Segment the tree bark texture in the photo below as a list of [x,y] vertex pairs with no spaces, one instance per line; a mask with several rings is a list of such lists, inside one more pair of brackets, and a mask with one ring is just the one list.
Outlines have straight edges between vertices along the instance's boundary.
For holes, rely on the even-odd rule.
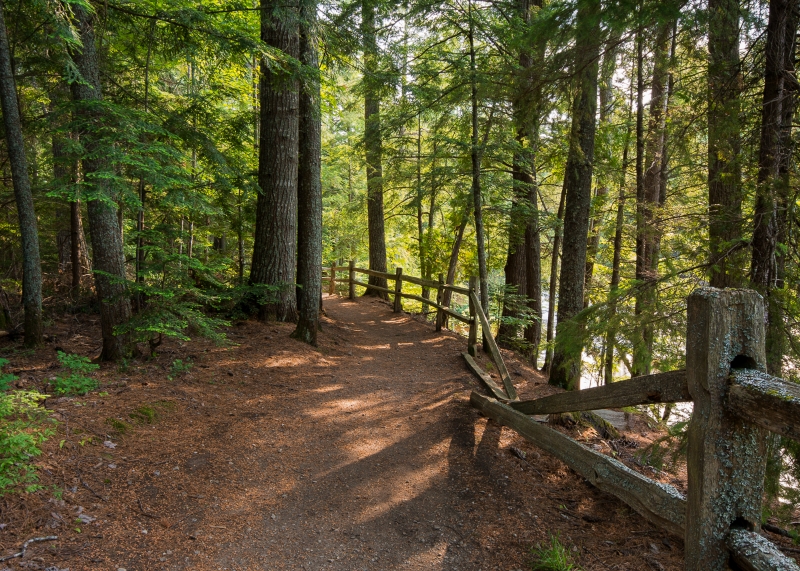
[[580,377],[582,344],[579,324],[574,319],[583,307],[583,292],[594,154],[594,139],[596,124],[600,22],[600,4],[598,0],[580,0],[578,4],[576,27],[576,68],[579,72],[577,90],[573,113],[569,152],[565,172],[566,194],[562,264],[559,286],[557,337],[549,383],[567,389],[578,388]]
[[[69,203],[70,207],[69,224],[60,231],[57,237],[60,257],[64,264],[60,264],[60,271],[69,271],[71,276],[71,288],[74,294],[79,293],[82,288],[91,289],[91,265],[84,233],[81,212],[81,204],[78,196],[73,196]],[[52,139],[53,171],[54,180],[58,183],[76,185],[78,173],[77,157],[67,155],[64,139],[59,135],[54,135]],[[68,91],[63,97],[68,97]]]
[[22,133],[22,127],[12,66],[10,47],[4,17],[2,3],[0,3],[0,96],[10,165],[12,173],[14,194],[19,220],[23,261],[22,301],[24,312],[24,346],[34,347],[42,343],[43,328],[42,323],[42,279],[37,220],[35,213],[27,160]]
[[[115,361],[131,355],[133,347],[127,334],[115,335],[114,328],[129,321],[131,314],[131,308],[125,281],[127,277],[120,228],[117,216],[116,197],[114,190],[103,175],[111,170],[102,139],[90,128],[86,128],[80,134],[85,152],[83,160],[84,181],[90,192],[87,196],[87,209],[92,245],[95,284],[101,308],[101,324],[103,343],[101,359]],[[85,126],[101,124],[104,120],[98,104],[102,99],[98,57],[95,46],[93,18],[83,7],[76,5],[74,9],[82,44],[81,50],[73,54],[72,58],[84,81],[74,81],[71,86],[72,96],[78,107],[78,114]]]
[[[365,153],[367,176],[367,196],[369,251],[369,269],[382,272],[387,272],[382,165],[382,139],[380,113],[380,95],[381,83],[378,73],[378,47],[376,37],[376,29],[375,0],[363,0],[361,5],[362,13],[362,32],[364,43],[364,60],[365,128]],[[387,279],[369,276],[368,284],[387,288]],[[367,287],[364,295],[371,295],[387,299],[387,294]]]
[[[629,111],[623,153],[618,195],[612,261],[612,274],[610,283],[608,300],[609,308],[609,315],[608,319],[609,327],[606,334],[605,353],[603,360],[605,385],[613,382],[614,353],[616,338],[616,330],[614,326],[616,313],[616,295],[620,282],[621,256],[624,220],[624,210],[627,187],[626,182],[629,163],[629,151],[631,135],[632,111]],[[634,97],[633,82],[631,82],[628,109],[631,110]]]
[[[600,239],[600,231],[603,221],[603,212],[606,200],[609,193],[609,187],[607,179],[600,181],[598,176],[597,188],[593,202],[589,241],[587,247],[584,293],[584,309],[590,305],[590,300],[595,262],[599,251]],[[611,113],[613,104],[613,76],[616,69],[616,61],[617,51],[616,47],[610,47],[604,55],[599,74],[599,124],[603,125],[609,122],[609,117]],[[613,46],[617,40],[609,40],[609,45]]]
[[551,255],[550,280],[549,279],[548,319],[546,333],[546,337],[547,347],[542,371],[550,374],[553,356],[553,347],[552,343],[555,331],[555,323],[556,289],[558,281],[559,257],[561,249],[561,243],[563,235],[563,225],[566,191],[566,183],[562,187],[557,214],[556,226],[554,230],[553,244]]
[[741,181],[740,153],[741,149],[740,98],[742,84],[739,54],[739,0],[709,0],[708,7],[709,20],[708,101],[708,161],[709,215],[710,286],[718,288],[739,287],[744,283],[744,254],[742,210],[743,191]]
[[[259,318],[263,320],[295,321],[297,317],[296,276],[296,252],[298,188],[299,116],[299,82],[292,71],[270,68],[269,62],[263,60],[260,84],[260,134],[258,180],[261,191],[258,197],[253,259],[250,277],[250,284],[264,284],[277,288],[272,299],[259,308]],[[273,0],[261,0],[261,38],[267,45],[279,49],[294,59],[299,57],[299,23],[296,9]]]
[[[633,376],[648,375],[651,371],[654,328],[652,322],[656,299],[656,283],[658,276],[658,262],[657,255],[661,239],[658,218],[658,210],[661,203],[661,178],[662,159],[664,152],[669,50],[671,23],[665,22],[658,25],[653,52],[654,65],[651,86],[651,95],[648,127],[646,137],[640,132],[642,119],[637,115],[637,177],[642,176],[637,191],[636,279],[640,282],[636,294],[635,314],[639,317],[638,331],[634,338]],[[638,97],[641,105],[641,88],[640,84]],[[640,69],[643,62],[639,60]],[[644,110],[640,107],[638,114]],[[641,79],[641,71],[637,72]]]
[[787,88],[785,65],[788,63],[786,53],[793,45],[793,34],[788,33],[788,29],[796,27],[792,13],[797,3],[793,0],[774,0],[770,2],[765,51],[765,70],[763,91],[755,209],[750,276],[751,285],[765,297],[767,313],[767,367],[771,374],[780,375],[782,356],[782,343],[778,340],[782,334],[781,319],[776,323],[770,323],[778,310],[773,292],[778,286],[778,243],[780,212],[786,206],[781,196],[787,192],[780,188],[784,181],[780,172],[783,137],[783,105],[790,105],[791,92]]
[[[518,302],[526,304],[533,314],[534,321],[524,329],[523,336],[529,345],[527,351],[535,365],[541,333],[541,292],[540,243],[535,159],[538,146],[538,132],[542,93],[541,86],[533,81],[531,75],[534,58],[533,49],[539,61],[544,55],[543,45],[540,41],[537,46],[524,46],[520,51],[517,96],[512,103],[519,147],[513,158],[513,200],[509,228],[509,248],[506,266],[506,286],[516,286],[517,294],[525,297],[524,301],[520,298]],[[529,0],[518,0],[517,5],[519,16],[526,25],[530,22],[531,10],[534,5],[538,6],[542,3]],[[502,324],[497,338],[515,339],[518,334],[518,327]],[[503,315],[507,317],[518,317],[519,309],[504,303]]]
[[[300,93],[299,151],[300,163],[298,177],[298,256],[297,265],[299,290],[297,295],[299,319],[293,336],[315,346],[320,323],[319,319],[321,288],[322,244],[321,141],[320,84],[317,75],[307,81]],[[315,73],[319,71],[316,29],[316,0],[301,0],[300,15],[300,61]]]
[[[479,132],[477,71],[474,35],[473,6],[471,0],[469,0],[469,39],[471,103],[471,159],[472,191],[480,289],[480,301],[484,314],[488,315],[489,308],[488,281],[488,274],[485,244],[485,234],[483,220],[481,186],[481,155],[479,147]],[[491,331],[484,331],[484,349],[486,346],[485,337],[491,335]]]
[[[448,284],[454,284],[458,262],[458,259],[465,229],[468,221],[468,213],[465,212],[459,225],[455,235],[448,264],[447,276],[445,282]],[[442,305],[449,308],[452,297],[452,290],[446,289],[443,294],[442,301]],[[443,315],[443,326],[447,327],[449,320],[448,315]]]

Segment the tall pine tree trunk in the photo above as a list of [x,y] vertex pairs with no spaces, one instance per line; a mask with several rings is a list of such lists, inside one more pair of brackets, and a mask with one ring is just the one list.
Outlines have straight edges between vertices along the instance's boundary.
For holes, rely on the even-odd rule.
[[[299,152],[300,162],[298,177],[298,283],[300,287],[298,293],[299,320],[293,336],[312,345],[317,345],[317,334],[320,324],[319,319],[321,288],[322,246],[322,197],[320,176],[321,160],[321,138],[320,85],[318,76],[308,79],[300,94]],[[301,0],[300,15],[300,61],[316,74],[319,70],[316,29],[316,0]]]
[[[69,226],[59,231],[59,249],[63,235],[65,249],[68,241],[69,251],[69,264],[71,276],[71,290],[73,295],[79,294],[82,287],[89,289],[90,285],[85,283],[84,276],[91,276],[91,265],[88,254],[88,250],[83,229],[79,196],[77,195],[72,197],[69,203],[70,207]],[[70,184],[75,185],[77,181],[78,171],[77,159],[66,152],[64,137],[55,133],[52,138],[53,174],[54,180],[61,184]],[[62,93],[58,90],[59,95],[68,96],[67,86],[63,85],[67,93]]]
[[24,314],[24,343],[26,347],[34,347],[41,344],[43,332],[42,319],[42,279],[37,222],[34,206],[22,131],[21,119],[19,111],[8,36],[4,18],[2,3],[0,3],[0,102],[2,106],[5,131],[20,229],[23,260],[23,276],[22,299]]
[[[127,334],[115,335],[114,328],[128,321],[132,313],[126,285],[126,271],[122,239],[117,214],[116,202],[118,198],[105,176],[112,168],[107,157],[107,150],[97,132],[87,129],[80,134],[86,154],[83,159],[84,182],[94,190],[93,198],[87,201],[88,222],[91,236],[96,290],[100,301],[103,344],[101,360],[117,360],[128,357],[134,348]],[[102,99],[98,58],[95,46],[93,18],[82,6],[75,5],[74,10],[82,45],[81,51],[73,53],[72,59],[83,80],[71,83],[72,96],[78,107],[77,113],[85,125],[101,125],[105,120],[97,105]]]
[[[365,153],[367,176],[367,198],[369,249],[369,269],[381,272],[387,271],[382,170],[382,139],[380,113],[380,95],[381,83],[378,74],[378,47],[376,37],[376,29],[375,0],[363,0],[361,5],[362,13],[362,33],[364,41],[364,78],[365,116]],[[368,284],[384,288],[387,288],[387,279],[369,276]],[[374,295],[384,299],[388,298],[387,293],[368,288],[363,295]]]
[[[513,199],[509,232],[509,249],[506,267],[506,286],[515,287],[518,295],[523,296],[534,320],[523,330],[523,336],[529,346],[527,351],[535,367],[541,333],[541,292],[540,245],[536,175],[536,151],[538,147],[539,125],[542,102],[542,91],[540,82],[535,82],[531,76],[534,60],[541,61],[544,56],[544,43],[540,42],[535,46],[522,46],[519,55],[519,75],[517,83],[517,93],[512,103],[517,135],[518,148],[513,161]],[[541,2],[526,0],[517,0],[518,15],[525,24],[529,26],[532,6],[541,7]],[[502,325],[497,337],[517,338],[519,328]],[[520,308],[512,306],[523,303],[521,299],[514,305],[504,304],[503,315],[510,317],[518,317]]]
[[[639,132],[641,119],[637,116],[637,138],[642,137],[641,142],[637,139],[637,177],[641,177],[637,190],[637,222],[636,277],[640,284],[636,294],[635,312],[638,317],[638,335],[634,336],[633,376],[650,374],[651,370],[654,328],[652,322],[655,309],[658,259],[657,253],[660,242],[660,231],[657,218],[661,197],[662,178],[661,173],[665,143],[666,91],[668,77],[669,47],[671,24],[662,22],[658,27],[653,54],[654,64],[651,88],[649,122],[646,139]],[[644,173],[639,172],[642,166],[646,169]],[[641,78],[641,70],[636,73]],[[644,150],[644,156],[639,155]]]
[[621,256],[624,219],[624,208],[627,189],[626,185],[627,173],[629,166],[629,150],[632,127],[632,110],[634,98],[633,82],[631,82],[628,103],[629,110],[624,143],[618,195],[612,261],[612,275],[609,289],[608,302],[609,306],[608,329],[606,333],[605,350],[603,360],[605,385],[613,382],[614,352],[616,341],[616,302],[617,290],[620,282]]
[[[469,26],[468,33],[470,64],[471,134],[471,154],[472,194],[473,202],[480,289],[480,301],[483,312],[488,316],[489,310],[488,276],[482,206],[481,183],[481,154],[479,146],[478,97],[476,56],[474,36],[475,29],[472,0],[468,0],[468,10]],[[490,331],[482,331],[484,348],[487,344],[486,338],[493,333]]]
[[[453,285],[455,278],[459,255],[464,233],[468,220],[468,212],[464,214],[456,232],[448,264],[448,268],[445,283]],[[452,290],[445,289],[443,296],[442,306],[449,307],[452,297]],[[449,318],[445,314],[443,326],[446,327],[449,322]]]
[[[261,191],[258,197],[253,258],[250,277],[250,284],[265,284],[277,288],[274,299],[260,307],[259,316],[261,320],[295,321],[297,317],[297,302],[295,286],[298,182],[299,82],[290,71],[271,69],[268,61],[263,61],[260,85],[260,133],[258,178]],[[290,57],[299,58],[298,9],[274,0],[261,0],[261,38],[267,45],[279,49]]]
[[[520,330],[520,326],[509,321],[517,319],[519,315],[520,296],[525,295],[526,277],[526,260],[525,241],[527,188],[524,187],[520,150],[514,152],[512,171],[512,202],[509,216],[508,239],[508,251],[504,270],[505,276],[505,290],[502,315],[507,321],[500,324],[497,336],[497,342],[513,348]],[[517,141],[520,148],[525,142],[518,130]]]
[[[600,231],[603,221],[603,209],[609,190],[608,182],[604,177],[602,181],[598,180],[593,207],[589,240],[587,246],[587,253],[584,292],[584,307],[588,307],[590,303],[590,294],[592,286],[595,262],[599,251],[600,237]],[[615,38],[608,41],[609,47],[603,57],[603,61],[600,69],[599,102],[599,125],[609,124],[613,101],[613,76],[616,69],[617,50],[616,45],[619,40]]]
[[710,286],[720,288],[741,286],[744,281],[744,254],[742,210],[743,191],[741,181],[740,152],[741,148],[740,97],[742,80],[739,53],[739,0],[709,0],[708,7],[709,20],[708,45],[708,161],[710,277]]
[[555,310],[556,306],[559,263],[563,233],[563,224],[566,193],[566,182],[562,186],[557,213],[556,225],[554,231],[552,250],[551,255],[550,274],[548,294],[548,316],[546,334],[546,339],[547,347],[545,355],[545,361],[542,368],[542,372],[549,374],[551,370],[553,355],[553,346],[552,342],[555,334]]
[[788,149],[781,148],[790,141],[784,134],[785,107],[793,111],[792,93],[786,80],[786,75],[793,65],[793,53],[796,0],[774,0],[770,3],[765,52],[765,73],[762,106],[760,140],[750,279],[752,286],[765,297],[767,313],[767,366],[770,374],[781,375],[783,352],[782,310],[773,290],[781,286],[782,275],[778,242],[785,229],[780,227],[787,222],[783,212],[787,205],[785,183],[781,167]]
[[600,22],[600,0],[579,0],[576,25],[576,69],[579,76],[573,112],[570,146],[565,173],[566,198],[564,224],[564,240],[559,288],[557,335],[549,383],[569,390],[579,388],[582,347],[582,328],[575,318],[583,307],[585,271],[594,152],[594,138],[596,127]]

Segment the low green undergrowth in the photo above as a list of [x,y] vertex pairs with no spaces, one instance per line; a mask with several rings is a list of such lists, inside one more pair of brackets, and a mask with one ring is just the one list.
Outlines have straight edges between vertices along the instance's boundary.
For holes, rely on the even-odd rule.
[[73,354],[69,354],[59,351],[58,358],[61,365],[69,370],[69,374],[60,374],[52,383],[53,389],[56,394],[63,395],[84,395],[89,392],[98,388],[99,384],[97,380],[87,376],[92,371],[99,369],[99,365],[91,363],[88,358]]
[[574,562],[571,555],[560,541],[557,535],[550,535],[550,546],[534,548],[533,553],[535,559],[531,567],[532,571],[582,571]]
[[[40,488],[35,466],[31,461],[41,454],[40,444],[54,434],[55,420],[50,417],[50,413],[39,404],[48,396],[34,390],[27,391],[23,390],[8,391],[8,387],[17,377],[7,373],[0,373],[0,433],[0,496],[19,490],[34,491]],[[0,368],[9,362],[4,359],[0,359]]]

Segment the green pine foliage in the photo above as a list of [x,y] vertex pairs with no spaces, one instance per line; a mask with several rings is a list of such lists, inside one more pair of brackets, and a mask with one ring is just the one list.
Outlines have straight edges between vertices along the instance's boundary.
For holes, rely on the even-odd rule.
[[59,395],[83,395],[98,388],[99,384],[97,380],[87,376],[92,372],[99,369],[99,365],[92,363],[89,358],[74,354],[67,354],[62,351],[57,351],[58,359],[62,366],[69,370],[68,374],[59,374],[53,382],[52,380],[53,391]]
[[[6,494],[22,490],[30,492],[38,489],[38,478],[33,460],[41,454],[40,444],[54,434],[55,421],[50,417],[50,412],[40,405],[48,396],[33,390],[29,391],[21,390],[8,391],[4,389],[0,391],[0,497]],[[8,383],[16,378],[12,375],[4,374],[5,379]]]

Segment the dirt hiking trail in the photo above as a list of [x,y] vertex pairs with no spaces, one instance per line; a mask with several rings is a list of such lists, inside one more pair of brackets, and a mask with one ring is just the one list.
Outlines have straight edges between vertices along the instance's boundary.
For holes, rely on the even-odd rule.
[[[229,328],[233,347],[218,347],[203,341],[167,345],[157,359],[131,365],[125,372],[109,366],[97,374],[107,394],[48,400],[60,422],[59,435],[47,442],[41,463],[42,483],[63,488],[63,500],[54,499],[51,492],[4,497],[0,506],[0,556],[15,552],[28,537],[58,535],[59,540],[32,544],[25,558],[0,563],[2,569],[97,570],[503,570],[530,569],[532,546],[550,544],[550,534],[557,534],[583,570],[682,570],[682,541],[654,527],[614,498],[597,491],[563,464],[470,408],[469,393],[478,384],[462,362],[465,339],[391,310],[385,303],[372,299],[349,300],[333,297],[324,299],[326,315],[316,350],[289,338],[293,325],[243,322]],[[52,346],[18,362],[23,384],[43,383],[56,356]],[[84,324],[58,323],[58,349],[86,354],[93,350]],[[544,382],[533,369],[509,356],[508,364],[523,399]],[[191,370],[168,381],[169,366],[176,359],[194,361]],[[144,405],[154,412],[153,419],[135,416]]]

